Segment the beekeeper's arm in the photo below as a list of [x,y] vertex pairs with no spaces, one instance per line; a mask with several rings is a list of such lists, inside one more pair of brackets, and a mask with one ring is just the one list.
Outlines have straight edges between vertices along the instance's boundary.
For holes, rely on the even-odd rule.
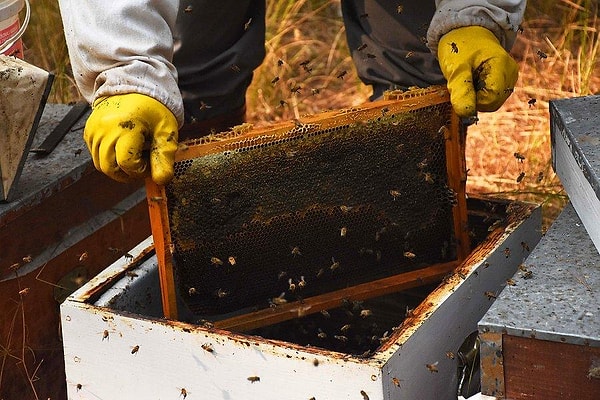
[[[173,41],[172,34],[178,12],[178,2],[158,0],[122,0],[116,1],[94,0],[59,0],[68,49],[75,80],[82,94],[94,107],[85,127],[84,137],[92,156],[95,167],[114,179],[125,182],[150,175],[160,185],[172,179],[174,154],[177,148],[178,127],[183,124],[183,109],[181,95],[177,85],[177,72],[172,63],[173,51]],[[149,148],[149,158],[144,154]]]
[[437,11],[432,19],[428,32],[428,45],[434,54],[437,54],[441,69],[447,81],[453,107],[460,117],[473,117],[477,111],[495,111],[501,106],[512,92],[518,76],[518,65],[508,53],[514,42],[526,5],[526,0],[436,0]]

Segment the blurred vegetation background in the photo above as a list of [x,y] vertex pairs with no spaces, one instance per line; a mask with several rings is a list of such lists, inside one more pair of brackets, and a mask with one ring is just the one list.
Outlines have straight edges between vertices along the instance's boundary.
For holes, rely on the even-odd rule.
[[[556,216],[566,201],[566,197],[551,167],[548,104],[553,99],[588,95],[600,92],[598,2],[594,0],[529,0],[525,19],[512,53],[520,64],[520,77],[514,93],[499,111],[480,115],[478,124],[469,128],[466,157],[469,170],[468,190],[480,194],[498,195],[543,203],[546,225]],[[249,122],[259,125],[329,109],[343,108],[367,101],[370,91],[357,78],[346,44],[339,0],[313,0],[283,1],[267,0],[267,55],[263,64],[257,71],[247,95]],[[55,81],[49,102],[65,103],[80,100],[71,72],[56,0],[33,0],[31,22],[24,39],[26,60],[55,74]],[[299,85],[310,89],[293,95],[290,89]],[[300,66],[301,61],[311,59],[310,73]],[[539,58],[538,51],[545,53],[548,58]],[[336,79],[345,70],[344,79]],[[526,158],[518,160],[516,152]]]

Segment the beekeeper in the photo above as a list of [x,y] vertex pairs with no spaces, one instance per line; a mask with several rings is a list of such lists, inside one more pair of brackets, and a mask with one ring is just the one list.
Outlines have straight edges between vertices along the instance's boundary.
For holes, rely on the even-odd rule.
[[[84,136],[96,168],[117,181],[128,181],[150,175],[155,182],[163,185],[172,179],[174,158],[180,127],[188,135],[199,128],[211,127],[220,130],[242,122],[245,114],[245,93],[251,81],[253,71],[265,57],[265,0],[221,0],[217,2],[202,0],[173,1],[157,0],[83,1],[77,0],[59,0],[67,43],[75,80],[82,94],[94,107],[85,127]],[[403,0],[341,1],[348,42],[359,77],[373,88],[373,99],[391,87],[426,86],[448,82],[453,107],[460,117],[471,117],[478,111],[496,111],[510,94],[517,79],[518,65],[507,52],[513,43],[524,12],[526,0],[446,0],[426,1]],[[374,63],[362,53],[365,49],[379,61]],[[151,143],[148,159],[143,150],[145,141]],[[474,70],[479,76],[479,80],[473,78]]]

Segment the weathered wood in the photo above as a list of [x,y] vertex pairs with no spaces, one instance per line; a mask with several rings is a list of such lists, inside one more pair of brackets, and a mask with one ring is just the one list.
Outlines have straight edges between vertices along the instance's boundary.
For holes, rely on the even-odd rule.
[[162,296],[163,309],[165,318],[177,320],[178,316],[177,307],[177,301],[173,267],[172,244],[170,233],[167,205],[167,199],[164,187],[156,184],[151,178],[146,178],[146,189],[152,235],[154,239],[154,244],[159,266],[160,285]]
[[214,325],[218,328],[241,332],[285,321],[290,319],[297,318],[340,306],[342,299],[351,301],[364,300],[392,293],[411,288],[438,282],[458,265],[458,261],[439,264],[358,285],[316,296],[299,301],[279,305],[273,309],[265,309],[218,321]]
[[504,335],[502,348],[504,367],[506,398],[513,400],[545,400],[549,399],[572,400],[597,400],[600,395],[600,348],[547,341],[509,335]]

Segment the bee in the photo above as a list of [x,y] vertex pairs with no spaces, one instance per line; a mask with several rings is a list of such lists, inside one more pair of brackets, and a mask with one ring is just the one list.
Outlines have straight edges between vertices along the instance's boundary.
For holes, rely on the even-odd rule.
[[[212,108],[213,107],[207,104],[203,101],[200,101],[200,103],[199,110],[202,111]],[[239,66],[238,68],[235,64],[230,67],[235,71],[235,67],[236,69],[236,66],[239,71]]]
[[104,330],[103,333],[102,337],[102,341],[110,339],[109,338],[109,332],[108,330]]
[[343,325],[340,329],[341,332],[346,333],[350,330],[351,326],[351,324],[347,324]]
[[318,338],[323,340],[327,338],[327,334],[320,329],[319,328],[319,333],[318,331],[317,336]]
[[544,172],[542,171],[541,170],[538,174],[536,179],[537,183],[540,183],[544,178]]
[[271,84],[275,85],[280,79],[280,77],[279,76],[275,76],[271,81]]
[[188,394],[187,390],[185,388],[181,388],[180,393],[180,397],[186,398]]
[[201,348],[206,351],[210,353],[213,353],[214,351],[214,349],[212,345],[208,343],[205,343],[201,345]]
[[88,254],[87,252],[83,252],[79,257],[79,262],[83,262],[88,259]]
[[332,263],[329,270],[334,271],[339,268],[340,264],[340,262],[335,260],[333,256],[331,259],[332,261]]
[[219,266],[223,265],[223,261],[220,259],[216,257],[211,257],[210,260],[211,264],[215,266]]
[[484,292],[484,294],[489,300],[496,299],[497,297],[495,293],[491,291],[488,291]]
[[477,79],[475,82],[474,87],[476,91],[480,91],[486,89],[486,84],[484,80],[482,79]]
[[451,48],[451,52],[454,53],[458,53],[459,51],[457,44],[455,42],[451,42],[450,44]]
[[193,12],[193,8],[192,5],[188,5],[184,10],[185,13],[191,13]]
[[535,99],[537,98],[532,98],[528,100],[528,104],[529,106],[530,107],[535,105],[537,100]]
[[514,92],[514,88],[506,88],[505,90],[504,88],[504,93],[506,93],[510,94]]
[[256,376],[250,376],[246,379],[252,383],[258,382],[260,381],[260,377]]
[[378,339],[380,343],[385,343],[389,338],[389,332],[387,331],[385,331],[381,338]]
[[446,351],[446,355],[449,359],[453,359],[451,360],[455,359],[455,355],[452,351],[448,351],[447,353]]
[[417,255],[409,251],[405,251],[403,254],[405,258],[412,259],[414,259],[416,256]]
[[300,94],[301,86],[295,86],[291,85],[290,88],[291,93],[294,94]]
[[545,53],[541,50],[537,50],[537,54],[540,60],[542,59],[546,59],[548,57],[546,53]]
[[524,173],[526,172],[521,172],[517,178],[516,181],[518,183],[522,182],[522,181],[524,178],[526,174]]
[[302,255],[300,248],[301,247],[296,246],[292,248],[291,253],[294,256],[298,256]]
[[129,254],[131,253],[126,253],[124,256],[126,262],[129,262],[133,261],[133,255]]
[[400,191],[395,189],[391,189],[390,191],[389,189],[389,193],[392,197],[394,201],[401,195]]
[[339,207],[342,212],[345,213],[349,212],[353,207],[344,205],[342,205]]
[[526,280],[531,279],[533,275],[533,272],[530,270],[525,270],[521,275],[522,278]]
[[326,310],[321,310],[320,312],[325,318],[329,318],[331,317],[329,312]]
[[323,274],[324,272],[324,268],[320,268],[316,275],[316,278],[320,278]]
[[508,278],[510,279],[506,279],[508,280],[506,281],[507,285],[511,286],[515,286],[516,284],[516,283],[512,278]]
[[228,261],[231,266],[235,266],[237,262],[236,258],[233,256],[229,256],[228,259]]
[[517,32],[523,34],[524,30],[525,29],[521,26],[523,25],[518,25],[517,30]]
[[424,159],[418,163],[417,164],[417,168],[421,170],[425,169],[428,165],[428,159],[426,158]]
[[150,200],[154,202],[159,202],[163,200],[163,197],[159,196],[154,196],[150,197]]
[[334,338],[344,343],[345,343],[349,340],[348,339],[346,336],[342,335],[334,335]]
[[392,380],[393,384],[397,387],[400,387],[400,382],[401,380],[395,377],[393,377]]
[[313,96],[320,93],[320,89],[318,88],[311,88],[311,93]]
[[30,288],[25,288],[21,290],[17,293],[21,296],[24,296],[28,294],[30,290]]
[[139,350],[140,346],[138,345],[137,345],[133,347],[131,351],[131,354],[136,354]]
[[407,59],[411,57],[415,54],[414,51],[408,51],[405,56],[405,59]]
[[248,18],[250,19],[244,24],[244,30],[246,31],[248,30],[250,25],[252,21],[252,18]]
[[522,248],[529,253],[530,249],[527,243],[523,241],[521,243]]
[[525,264],[523,263],[521,263],[518,267],[520,271],[526,271],[528,270]]
[[432,373],[438,373],[439,371],[437,367],[438,363],[438,361],[437,361],[434,363],[430,364],[426,364],[426,368]]
[[299,289],[301,289],[305,288],[306,284],[306,282],[304,276],[301,276],[301,277],[297,285]]
[[343,79],[344,77],[347,73],[347,72],[348,71],[344,70],[338,74],[337,77],[339,79]]
[[24,263],[28,263],[32,262],[33,259],[31,255],[26,255],[28,256],[24,256],[22,259]]
[[296,288],[296,284],[292,282],[294,281],[292,279],[291,277],[288,281],[289,287],[289,291],[291,292],[295,292]]
[[511,254],[511,252],[510,248],[506,247],[504,250],[504,254],[506,258],[509,258]]
[[357,51],[361,51],[365,49],[366,47],[367,49],[367,44],[365,43],[361,44],[357,49]]
[[521,162],[523,162],[526,158],[525,156],[518,152],[516,152],[513,154],[516,159]]
[[382,118],[383,116],[384,118],[389,111],[389,108],[387,107],[385,107],[381,109]]
[[281,67],[284,63],[285,62],[281,59],[278,59],[277,64],[278,67]]
[[340,236],[343,238],[345,238],[347,234],[347,227],[342,227],[340,230]]
[[216,293],[216,296],[219,298],[223,298],[227,296],[230,293],[225,290],[221,288],[219,288]]
[[284,279],[287,275],[287,272],[285,271],[280,271],[278,275],[278,280]]
[[397,6],[397,13],[400,14],[402,13],[404,9],[403,4],[402,6],[401,4]]
[[307,59],[299,63],[300,66],[304,67],[308,65],[311,61],[310,59]]
[[363,400],[369,400],[369,396],[367,394],[364,390],[361,390],[360,393],[363,396]]
[[271,303],[275,305],[275,306],[280,305],[287,303],[287,301],[285,298],[285,292],[283,292],[277,297],[275,297],[271,299]]
[[426,172],[423,174],[424,176],[425,183],[426,182],[430,184],[434,184],[434,181],[432,173]]
[[364,309],[360,311],[360,317],[362,318],[366,318],[372,316],[372,311],[368,309]]
[[76,151],[75,149],[74,156],[76,156],[76,157],[80,155],[81,155],[82,151],[82,149],[77,149]]
[[375,59],[376,57],[377,56],[371,53],[367,53],[366,56],[367,59]]

